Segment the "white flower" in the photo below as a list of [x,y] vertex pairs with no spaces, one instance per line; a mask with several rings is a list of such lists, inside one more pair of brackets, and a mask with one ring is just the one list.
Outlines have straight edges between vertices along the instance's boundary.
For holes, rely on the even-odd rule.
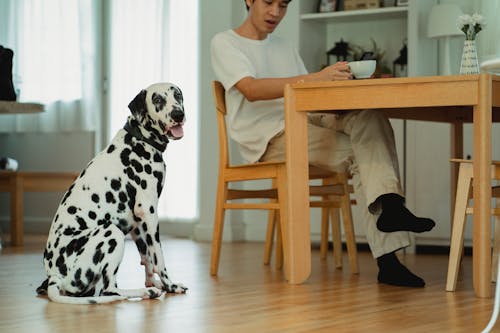
[[472,22],[474,25],[478,24],[483,27],[487,24],[486,23],[482,15],[478,14],[479,13],[474,13],[471,18]]
[[480,32],[486,23],[482,15],[475,12],[472,16],[467,14],[459,16],[457,20],[457,25],[460,30],[463,31],[466,36],[466,40],[474,40],[478,32]]

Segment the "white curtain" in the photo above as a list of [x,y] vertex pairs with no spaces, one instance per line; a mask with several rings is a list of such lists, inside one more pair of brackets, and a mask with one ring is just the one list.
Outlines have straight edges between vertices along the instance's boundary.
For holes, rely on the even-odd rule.
[[19,132],[34,131],[41,132],[87,130],[92,130],[96,128],[97,111],[100,107],[99,86],[91,83],[97,82],[98,72],[95,37],[97,27],[96,2],[92,0],[69,1],[65,0],[0,0],[0,20],[2,27],[0,34],[0,45],[14,50],[13,71],[15,88],[20,102],[37,102],[45,105],[45,112],[31,115],[2,116],[0,124],[0,132]]
[[160,217],[173,221],[195,220],[198,216],[198,118],[197,114],[198,106],[197,100],[198,92],[198,0],[111,0],[109,11],[110,18],[109,73],[109,109],[108,140],[123,126],[129,113],[127,105],[140,90],[155,82],[171,82],[179,86],[183,92],[186,115],[185,137],[178,141],[170,142],[165,155],[167,168],[165,186],[160,199],[159,210]]
[[[14,72],[16,86],[21,92],[19,101],[30,101],[44,103],[46,112],[34,115],[3,116],[0,120],[0,132],[16,132],[35,131],[39,132],[62,131],[95,130],[100,138],[101,129],[104,146],[124,124],[129,112],[127,106],[140,90],[155,82],[166,81],[177,84],[183,92],[187,117],[184,139],[170,143],[165,154],[167,167],[166,184],[160,199],[159,216],[170,221],[195,220],[198,216],[198,57],[198,0],[77,0],[0,0],[0,45],[14,50]],[[108,112],[100,114],[104,100]]]
[[500,57],[500,0],[481,0],[480,3],[479,13],[484,16],[487,24],[484,30],[478,36],[478,55],[481,61],[487,60]]

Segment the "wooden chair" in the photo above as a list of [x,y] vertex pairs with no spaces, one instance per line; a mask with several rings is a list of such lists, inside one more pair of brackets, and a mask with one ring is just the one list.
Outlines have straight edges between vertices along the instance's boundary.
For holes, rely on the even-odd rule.
[[[473,213],[473,207],[469,205],[469,201],[472,197],[472,190],[473,168],[472,161],[460,159],[452,159],[451,161],[459,164],[455,204],[453,219],[451,240],[446,287],[446,291],[454,291],[456,287],[460,263],[462,257],[466,216]],[[500,186],[492,186],[492,197],[496,198],[496,207],[492,209],[492,213],[495,217],[494,238],[492,256],[492,281],[496,281],[496,269],[498,265],[498,257],[500,249]],[[491,176],[492,180],[500,180],[500,161],[494,161],[491,168]]]
[[[235,165],[230,164],[228,148],[228,138],[225,119],[226,114],[225,95],[225,89],[219,81],[213,81],[213,90],[218,124],[219,146],[219,170],[210,270],[211,275],[217,275],[219,266],[225,211],[229,209],[257,209],[270,210],[264,262],[269,262],[272,245],[272,236],[275,230],[274,221],[280,221],[276,224],[279,231],[282,222],[280,216],[279,211],[286,208],[286,166],[284,161],[272,161]],[[326,223],[322,230],[328,229],[328,212],[332,209],[341,209],[350,266],[352,273],[359,273],[356,246],[351,210],[351,203],[346,173],[334,173],[310,166],[310,179],[321,179],[322,184],[310,187],[311,196],[320,198],[311,202],[310,206],[324,208],[323,219]],[[267,188],[256,190],[236,189],[230,188],[229,184],[253,180],[270,180],[271,184]],[[334,241],[337,247],[341,245],[339,228],[334,227]],[[281,266],[281,255],[277,255],[277,265]],[[281,246],[277,246],[277,253],[281,252]],[[251,202],[241,199],[258,199]],[[282,232],[278,232],[278,244],[280,244],[279,237]],[[328,236],[323,235],[326,239],[327,246]]]
[[23,246],[23,196],[24,192],[65,192],[77,177],[79,173],[67,172],[32,172],[10,171],[0,171],[0,192],[10,192],[10,208],[11,230],[11,244],[14,246]]

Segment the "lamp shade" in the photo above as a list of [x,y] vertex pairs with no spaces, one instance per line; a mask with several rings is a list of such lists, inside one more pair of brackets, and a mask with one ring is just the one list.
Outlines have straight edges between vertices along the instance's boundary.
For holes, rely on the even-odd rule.
[[455,36],[461,35],[463,34],[459,29],[457,25],[457,20],[459,16],[463,15],[462,11],[457,5],[451,4],[440,4],[432,7],[428,23],[428,30],[427,35],[431,38],[437,38]]

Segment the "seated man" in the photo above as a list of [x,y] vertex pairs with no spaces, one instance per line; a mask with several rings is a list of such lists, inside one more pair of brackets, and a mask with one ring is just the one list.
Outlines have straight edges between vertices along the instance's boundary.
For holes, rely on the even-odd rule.
[[[308,74],[298,52],[283,40],[271,35],[285,15],[290,0],[246,0],[248,14],[246,20],[236,29],[219,33],[213,39],[211,45],[212,65],[217,78],[225,86],[230,135],[239,145],[243,158],[250,162],[285,159],[285,151],[283,97],[285,84],[303,81],[323,81],[352,79],[347,62],[339,62],[318,72]],[[370,248],[379,268],[378,281],[387,284],[412,287],[423,287],[426,283],[400,263],[394,252],[410,245],[409,232],[422,232],[431,230],[435,224],[432,220],[414,216],[404,205],[393,131],[390,123],[383,113],[369,110],[362,110],[333,115],[329,114],[309,116],[308,129],[308,147],[310,164],[334,171],[349,169],[353,176],[357,202],[363,211],[366,228],[366,235]]]

